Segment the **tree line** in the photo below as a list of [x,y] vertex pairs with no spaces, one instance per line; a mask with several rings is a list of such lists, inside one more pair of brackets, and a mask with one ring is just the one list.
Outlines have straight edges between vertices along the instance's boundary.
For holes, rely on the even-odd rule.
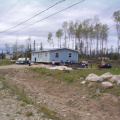
[[[67,21],[63,22],[61,28],[60,28],[56,31],[55,36],[57,38],[58,48],[64,47],[68,48],[72,48],[73,49],[78,50],[79,53],[82,58],[88,57],[90,58],[94,58],[98,59],[98,57],[102,57],[115,52],[114,50],[113,52],[113,46],[110,46],[112,47],[108,49],[107,47],[108,39],[109,32],[109,28],[107,24],[102,24],[100,21],[99,16],[95,16],[94,18],[90,19],[86,19],[82,21],[77,21],[79,20],[73,21]],[[119,54],[119,49],[120,31],[120,11],[115,11],[113,14],[113,19],[115,23],[117,32],[118,40],[118,49],[117,53]],[[49,32],[47,41],[51,44],[53,45],[53,49],[54,47],[54,43],[53,36],[52,32]],[[113,58],[113,55],[112,56]],[[116,56],[115,57],[116,59]]]
[[[77,50],[78,50],[82,57],[83,56],[94,56],[98,57],[98,54],[101,54],[102,57],[103,53],[104,51],[105,53],[105,49],[107,44],[108,32],[109,29],[107,24],[101,24],[98,16],[96,16],[92,19],[86,19],[83,21],[72,21],[66,22],[68,21],[63,22],[62,27],[56,31],[56,36],[58,40],[58,48],[64,47],[71,48]],[[54,44],[53,41],[52,34],[53,33],[49,32],[48,37],[48,42],[52,44]],[[60,38],[63,38],[63,42],[61,42],[62,39]]]

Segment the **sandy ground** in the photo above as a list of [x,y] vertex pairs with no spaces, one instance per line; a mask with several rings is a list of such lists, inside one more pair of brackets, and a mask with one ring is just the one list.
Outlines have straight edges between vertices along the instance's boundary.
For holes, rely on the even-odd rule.
[[0,66],[0,74],[5,76],[5,79],[13,84],[15,84],[26,91],[26,93],[38,102],[45,105],[50,109],[56,112],[57,112],[58,116],[62,117],[66,120],[120,120],[120,99],[110,94],[103,94],[103,97],[100,99],[91,99],[89,95],[86,93],[86,89],[85,87],[81,89],[80,84],[80,82],[77,86],[73,85],[69,85],[50,76],[46,76],[36,73],[24,68],[33,67],[48,67],[48,65],[44,65],[40,64],[42,65],[34,65],[30,66],[26,65],[14,65],[4,66]]
[[22,68],[26,68],[29,67],[27,68],[32,67],[34,68],[39,67],[49,67],[51,65],[38,64],[34,65],[34,64],[30,66],[25,64],[26,65],[22,65],[14,64],[12,65],[8,65],[0,66],[0,69],[11,69],[9,68],[13,69],[11,68],[17,69]]

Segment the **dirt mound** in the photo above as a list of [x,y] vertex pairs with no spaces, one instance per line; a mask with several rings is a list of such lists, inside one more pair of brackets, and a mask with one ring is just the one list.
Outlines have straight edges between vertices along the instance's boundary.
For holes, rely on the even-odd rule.
[[[120,103],[119,99],[115,96],[111,95],[110,96],[104,95],[100,97],[93,99],[88,93],[87,88],[82,85],[80,87],[81,83],[77,84],[67,84],[66,82],[58,80],[52,76],[42,75],[44,74],[39,74],[36,72],[28,70],[30,69],[22,68],[22,67],[19,69],[15,68],[1,69],[0,71],[1,75],[5,77],[5,80],[13,84],[17,85],[20,89],[24,89],[24,90],[27,94],[29,96],[33,99],[39,103],[44,105],[51,110],[52,110],[57,113],[60,118],[62,118],[62,120],[66,119],[75,120],[107,120],[105,119],[114,120],[119,120],[120,118],[120,106],[119,102]],[[112,98],[113,100],[110,99]]]

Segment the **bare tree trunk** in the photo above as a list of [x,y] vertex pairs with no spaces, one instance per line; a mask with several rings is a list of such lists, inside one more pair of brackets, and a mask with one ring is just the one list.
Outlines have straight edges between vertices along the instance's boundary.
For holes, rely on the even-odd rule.
[[74,49],[74,36],[72,36],[72,49]]
[[61,36],[60,38],[60,49],[61,47]]
[[97,55],[96,53],[96,57],[98,60],[98,39],[97,37],[97,42],[96,51]]
[[120,62],[119,58],[120,60],[119,48],[119,37],[118,40],[118,63]]

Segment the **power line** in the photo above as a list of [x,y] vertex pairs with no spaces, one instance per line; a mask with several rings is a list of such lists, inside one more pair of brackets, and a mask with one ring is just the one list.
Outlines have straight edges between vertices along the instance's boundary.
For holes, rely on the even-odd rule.
[[5,13],[0,17],[2,17],[14,7],[20,0],[17,0]]
[[82,0],[82,1],[76,3],[68,7],[57,12],[53,14],[42,19],[38,21],[27,26],[15,31],[1,37],[0,38],[2,38],[6,36],[14,33],[22,30],[28,27],[33,25],[46,19],[53,16],[66,10],[74,6],[76,6],[76,5],[81,3],[85,1],[86,0]]
[[66,0],[62,0],[58,2],[46,9],[39,13],[28,19],[23,22],[19,23],[19,24],[12,27],[4,31],[0,32],[1,33],[7,32],[8,31],[12,29],[17,27],[18,26],[19,26],[24,23],[25,23],[30,20],[44,12],[55,6],[60,3],[65,1]]

